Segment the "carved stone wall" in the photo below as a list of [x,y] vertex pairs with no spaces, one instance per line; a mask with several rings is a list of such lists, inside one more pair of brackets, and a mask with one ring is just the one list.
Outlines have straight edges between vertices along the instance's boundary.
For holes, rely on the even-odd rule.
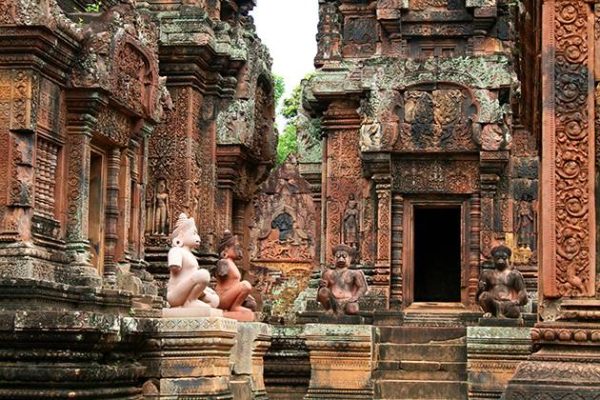
[[527,361],[520,364],[506,391],[506,399],[520,399],[528,397],[533,393],[552,399],[570,396],[577,400],[600,396],[596,378],[600,370],[594,333],[598,329],[596,257],[597,241],[595,176],[596,178],[597,134],[593,123],[597,118],[595,81],[599,81],[597,44],[598,30],[598,4],[565,0],[551,0],[539,5],[527,4],[529,12],[541,16],[536,28],[542,31],[542,49],[540,59],[542,107],[541,146],[542,151],[539,218],[541,270],[540,291],[540,320],[531,333],[536,352]]
[[[234,163],[250,171],[227,186],[239,198],[249,199],[270,168],[274,152],[272,89],[269,54],[255,34],[249,12],[254,2],[241,1],[202,1],[161,3],[99,2],[95,13],[80,0],[0,2],[0,143],[5,147],[0,156],[0,331],[5,371],[0,373],[0,398],[45,398],[54,397],[142,399],[158,395],[153,368],[182,371],[190,365],[155,358],[146,364],[142,358],[156,350],[157,321],[163,301],[151,271],[167,276],[168,270],[147,268],[164,265],[174,216],[183,211],[196,217],[204,245],[200,259],[206,264],[214,260],[218,210],[217,119],[237,99],[252,103],[248,111],[256,123],[243,145],[248,147]],[[211,371],[193,368],[198,382],[205,382],[209,393],[215,381],[229,399],[229,363],[223,365],[215,380],[204,379]],[[180,389],[191,381],[166,379],[163,394]],[[179,321],[176,329],[191,330],[190,321]],[[233,342],[219,348],[225,361]],[[222,224],[231,229],[231,218]],[[232,206],[227,215],[237,213]]]
[[[520,90],[513,49],[516,38],[513,22],[518,12],[514,5],[495,1],[389,1],[367,2],[322,0],[320,4],[319,47],[315,61],[318,71],[305,85],[303,95],[311,116],[322,118],[321,128],[324,138],[322,197],[324,204],[324,262],[333,243],[345,240],[338,217],[353,190],[361,218],[360,258],[373,290],[397,308],[410,293],[405,291],[403,272],[410,260],[409,226],[405,222],[411,215],[404,207],[414,201],[434,202],[460,198],[463,211],[462,280],[465,290],[464,303],[472,310],[478,309],[474,299],[480,265],[489,259],[492,244],[502,240],[514,248],[514,260],[525,274],[532,292],[537,290],[536,204],[539,171],[537,145],[529,130],[522,127],[519,119],[524,113],[518,106]],[[362,184],[345,183],[335,173],[339,142],[343,142],[343,174],[361,174]],[[359,127],[350,127],[352,109],[358,114]],[[358,136],[358,150],[353,144]]]

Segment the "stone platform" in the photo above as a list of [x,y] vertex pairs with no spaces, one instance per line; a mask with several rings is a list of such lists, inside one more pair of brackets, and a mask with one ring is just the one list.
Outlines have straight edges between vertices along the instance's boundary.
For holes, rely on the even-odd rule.
[[374,388],[372,374],[375,365],[374,356],[374,339],[377,335],[378,328],[368,325],[307,324],[304,329],[303,336],[309,351],[311,368],[311,376],[308,391],[303,400],[346,399],[369,399],[374,397]]
[[[500,399],[516,369],[520,363],[528,358],[531,353],[532,345],[530,328],[519,326],[518,321],[505,320],[504,324],[492,323],[488,324],[497,326],[479,326],[467,328],[467,353],[468,388],[469,400]],[[483,320],[480,324],[486,324]]]

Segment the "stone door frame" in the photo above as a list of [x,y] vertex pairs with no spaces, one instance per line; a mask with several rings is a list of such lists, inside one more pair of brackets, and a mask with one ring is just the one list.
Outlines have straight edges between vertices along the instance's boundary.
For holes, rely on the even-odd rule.
[[[469,282],[472,281],[470,263],[472,249],[470,245],[472,232],[470,219],[471,203],[471,196],[467,195],[445,194],[435,195],[403,195],[402,205],[404,217],[402,221],[402,241],[404,245],[402,255],[402,278],[403,285],[402,308],[408,310],[439,309],[441,305],[445,309],[460,311],[466,311],[470,303],[469,294]],[[460,207],[461,219],[461,302],[414,302],[414,214],[417,207],[441,208],[446,207]]]

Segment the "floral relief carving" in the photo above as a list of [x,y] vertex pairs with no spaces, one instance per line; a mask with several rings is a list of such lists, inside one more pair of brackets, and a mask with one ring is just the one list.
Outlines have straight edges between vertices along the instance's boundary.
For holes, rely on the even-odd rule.
[[588,68],[588,23],[589,5],[576,1],[560,1],[555,3],[555,15],[556,21],[554,35],[556,47],[556,58],[554,67],[555,119],[555,202],[556,222],[555,229],[556,251],[556,289],[560,296],[585,296],[593,294],[594,282],[593,269],[590,263],[591,227],[593,223],[590,219],[591,200],[589,191],[590,183],[590,163],[593,157],[589,150],[594,148],[589,136],[590,126],[590,117],[587,106],[589,101],[588,79],[590,72]]
[[393,174],[394,178],[393,186],[395,191],[402,193],[474,193],[478,191],[479,187],[479,164],[475,161],[455,161],[433,160],[408,160],[395,162],[393,166],[394,172]]

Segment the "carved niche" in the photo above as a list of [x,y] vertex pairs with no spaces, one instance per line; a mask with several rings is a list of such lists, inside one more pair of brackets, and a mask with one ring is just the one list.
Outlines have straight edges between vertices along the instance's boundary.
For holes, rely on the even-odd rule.
[[254,201],[254,221],[250,232],[249,249],[252,267],[250,272],[255,280],[255,296],[259,302],[263,303],[266,314],[273,318],[294,318],[293,304],[300,293],[307,288],[311,273],[314,268],[318,252],[316,228],[318,216],[309,184],[299,173],[297,161],[292,156],[289,160],[273,172],[268,180],[262,185],[260,194]]
[[471,94],[468,90],[462,87],[448,84],[433,84],[411,87],[404,91],[401,101],[400,126],[398,138],[394,146],[394,150],[406,152],[474,151],[478,151],[478,145],[474,139],[474,123],[477,107]]

